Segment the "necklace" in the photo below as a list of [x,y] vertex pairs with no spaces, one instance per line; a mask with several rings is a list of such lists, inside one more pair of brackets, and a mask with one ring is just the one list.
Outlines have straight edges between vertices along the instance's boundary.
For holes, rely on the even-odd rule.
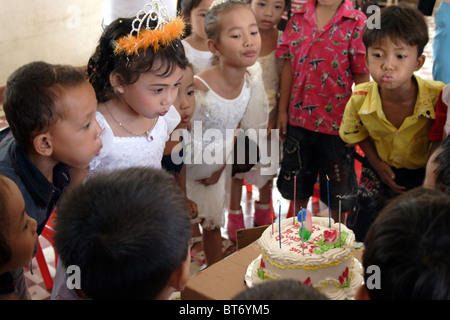
[[106,109],[111,116],[114,121],[123,129],[127,132],[135,136],[145,136],[148,142],[149,140],[149,142],[153,141],[153,137],[151,134],[152,129],[154,128],[155,123],[154,119],[152,126],[147,131],[140,134],[138,134],[128,129],[119,121],[114,117],[108,106]]

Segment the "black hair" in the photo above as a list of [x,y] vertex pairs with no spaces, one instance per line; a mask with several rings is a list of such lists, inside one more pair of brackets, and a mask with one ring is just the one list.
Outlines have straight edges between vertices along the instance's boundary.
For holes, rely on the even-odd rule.
[[389,37],[393,42],[400,41],[412,46],[417,44],[418,57],[422,55],[424,48],[429,40],[427,24],[422,13],[416,9],[400,6],[390,6],[380,9],[380,24],[379,28],[367,25],[364,27],[362,39],[367,51],[369,47],[380,42]]
[[365,248],[362,260],[365,271],[371,265],[379,267],[379,288],[371,288],[367,286],[369,277],[376,276],[368,272],[364,274],[365,285],[372,300],[411,300],[450,299],[450,199],[446,193],[436,190],[419,187],[406,192],[391,200],[381,212],[369,229],[364,241]]
[[173,272],[178,269],[187,258],[191,229],[188,210],[183,193],[166,171],[141,167],[117,170],[98,174],[87,180],[84,184],[77,187],[64,197],[59,205],[55,228],[55,246],[65,266],[75,265],[80,268],[81,278],[81,290],[90,299],[155,299],[167,285]]
[[295,280],[290,280],[285,279],[281,280],[268,280],[262,283],[256,284],[249,289],[242,292],[235,296],[232,300],[328,300],[330,299],[315,288],[302,284]]
[[56,103],[63,98],[69,88],[73,88],[85,82],[87,78],[85,73],[79,69],[66,65],[54,65],[41,61],[29,63],[19,68],[10,75],[7,81],[5,92],[3,107],[8,124],[15,139],[18,144],[27,150],[32,147],[32,139],[33,135],[49,128],[64,116],[64,112],[56,107]]
[[[128,85],[137,81],[140,75],[146,72],[152,71],[163,77],[168,76],[178,67],[184,70],[188,64],[188,60],[185,56],[184,48],[180,39],[175,39],[168,45],[160,45],[159,50],[155,51],[152,46],[139,50],[137,54],[115,53],[114,50],[117,44],[118,39],[129,35],[132,30],[132,24],[135,18],[118,18],[109,25],[103,32],[93,55],[90,57],[87,68],[89,79],[95,90],[98,102],[103,102],[107,101],[114,97],[114,90],[109,79],[111,73],[116,72],[121,76],[124,85]],[[157,21],[152,21],[150,27],[155,29]],[[144,28],[145,24],[141,27]]]

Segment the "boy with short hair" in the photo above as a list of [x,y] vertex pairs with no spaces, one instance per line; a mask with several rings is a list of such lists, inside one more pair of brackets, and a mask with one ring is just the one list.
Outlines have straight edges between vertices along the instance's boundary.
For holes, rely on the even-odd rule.
[[347,219],[347,226],[355,231],[356,241],[363,241],[368,228],[387,200],[407,190],[420,186],[424,178],[426,164],[432,143],[426,139],[435,115],[435,106],[440,92],[445,83],[423,79],[413,74],[422,67],[425,58],[422,54],[428,39],[428,28],[422,14],[415,9],[392,6],[380,10],[380,28],[365,28],[363,32],[363,41],[366,47],[366,63],[374,81],[357,85],[352,96],[346,106],[339,133],[342,140],[349,144],[359,144],[365,155],[358,192],[357,203]]
[[191,232],[189,213],[184,194],[174,181],[172,176],[165,171],[147,167],[137,167],[118,170],[108,173],[99,173],[71,191],[61,202],[58,208],[58,217],[55,227],[55,245],[61,261],[66,267],[73,265],[79,267],[80,288],[70,289],[65,278],[65,283],[55,284],[56,293],[52,294],[52,299],[74,299],[79,298],[102,299],[168,299],[174,290],[182,291],[190,275],[190,261],[189,248]]
[[[97,103],[94,91],[83,72],[70,66],[54,65],[43,62],[32,62],[19,68],[8,78],[3,107],[9,127],[0,132],[0,173],[6,176],[16,183],[24,199],[26,212],[37,221],[37,233],[40,234],[63,193],[71,181],[70,175],[72,168],[83,170],[88,167],[89,163],[100,151],[102,144],[100,137],[101,129],[95,119]],[[23,281],[23,269],[18,269],[10,279],[15,278],[19,281]],[[15,288],[10,284],[0,280],[0,288]],[[23,299],[28,298],[27,292],[22,291],[18,296]]]

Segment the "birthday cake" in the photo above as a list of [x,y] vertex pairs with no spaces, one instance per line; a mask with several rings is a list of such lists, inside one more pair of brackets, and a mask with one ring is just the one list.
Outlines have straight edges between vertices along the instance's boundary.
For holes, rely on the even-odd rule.
[[355,240],[354,233],[343,224],[334,223],[333,219],[318,217],[311,217],[310,212],[305,210],[302,218],[299,212],[299,218],[288,218],[281,221],[281,232],[279,232],[279,224],[275,223],[266,229],[258,241],[261,254],[253,263],[251,274],[252,284],[271,279],[293,279],[305,284],[316,288],[331,299],[353,299],[357,290],[363,281],[361,264],[354,258]]

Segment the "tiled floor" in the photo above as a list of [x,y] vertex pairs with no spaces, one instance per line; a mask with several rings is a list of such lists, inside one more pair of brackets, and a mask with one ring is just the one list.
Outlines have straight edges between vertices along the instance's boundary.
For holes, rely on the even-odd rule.
[[[32,263],[32,267],[25,267],[25,274],[30,293],[33,300],[44,300],[49,299],[51,295],[51,291],[46,290],[36,259],[33,259]],[[430,41],[424,51],[426,58],[425,64],[420,71],[416,73],[424,79],[432,79],[432,41],[434,34],[434,18],[430,17],[427,17],[427,21],[429,25],[429,31]],[[253,188],[253,193],[247,193],[245,187],[243,187],[242,202],[245,218],[245,223],[246,227],[252,227],[252,217],[254,202],[259,196],[257,188]],[[49,266],[50,273],[54,276],[55,272],[54,254],[53,249],[47,240],[41,237],[40,240],[44,255]],[[278,199],[281,201],[282,209],[281,216],[284,218],[289,207],[289,202],[281,197],[276,188],[273,189],[273,201],[276,205]],[[0,105],[0,129],[7,125],[3,111]],[[191,273],[196,273],[199,269],[199,265],[193,262],[191,266]],[[222,230],[223,237],[226,237],[226,230]],[[321,204],[321,209],[325,208],[325,205]]]

